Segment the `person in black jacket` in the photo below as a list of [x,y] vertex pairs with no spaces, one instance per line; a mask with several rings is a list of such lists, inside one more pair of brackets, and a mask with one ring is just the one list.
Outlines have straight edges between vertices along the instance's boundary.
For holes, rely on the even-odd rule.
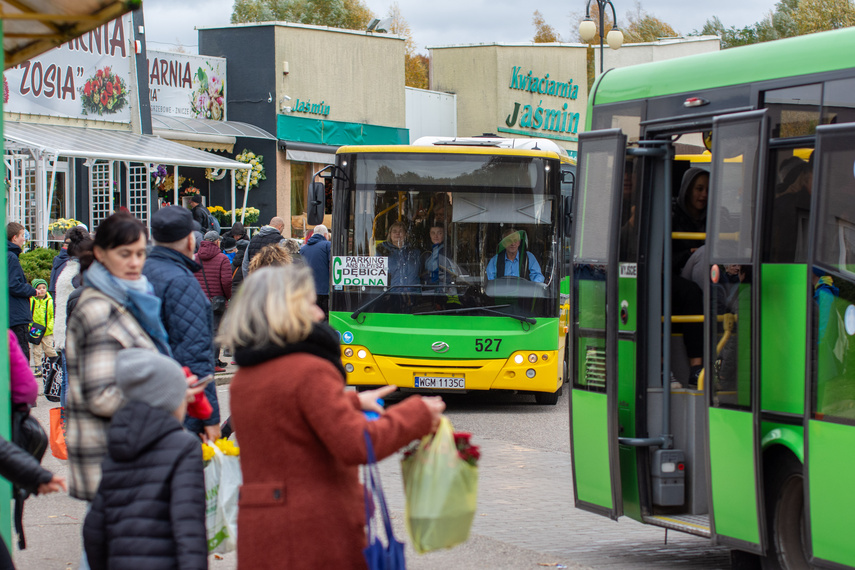
[[83,529],[85,551],[91,569],[128,568],[196,570],[208,568],[205,517],[205,490],[201,447],[198,438],[183,430],[182,421],[187,405],[187,380],[178,363],[166,356],[145,349],[129,348],[120,351],[115,370],[117,384],[129,402],[114,414],[108,433],[108,453],[103,463],[101,481]]
[[191,212],[194,220],[200,224],[202,234],[204,234],[210,229],[209,218],[209,212],[206,207],[202,205],[202,200],[201,196],[197,194],[192,196],[189,201],[192,205]]
[[[202,378],[214,373],[213,340],[213,320],[210,303],[194,274],[202,268],[193,258],[195,250],[194,225],[190,211],[180,206],[169,206],[158,210],[151,218],[151,233],[155,245],[151,250],[143,268],[143,273],[154,287],[155,295],[161,299],[161,320],[167,333],[172,355],[180,364],[189,368],[192,373]],[[206,421],[188,416],[184,423],[187,429],[196,433],[204,433],[207,439],[214,441],[220,437],[220,420],[216,386],[212,383],[207,386],[205,393],[213,409],[212,415]]]
[[[67,489],[65,479],[55,475],[42,467],[34,457],[16,445],[0,437],[0,476],[33,494],[47,494]],[[0,536],[0,570],[14,569],[12,558],[5,543]]]
[[37,294],[35,288],[30,285],[27,280],[18,258],[22,251],[22,247],[26,241],[26,231],[23,225],[16,222],[10,222],[7,226],[7,257],[9,301],[9,327],[15,335],[28,361],[30,357],[29,343],[27,339],[29,324],[32,320],[32,315],[30,309],[29,298]]

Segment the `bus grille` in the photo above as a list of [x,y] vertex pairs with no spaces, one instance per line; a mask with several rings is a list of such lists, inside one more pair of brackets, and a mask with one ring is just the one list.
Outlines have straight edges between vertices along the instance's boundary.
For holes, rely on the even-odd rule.
[[606,368],[605,347],[588,346],[586,349],[585,374],[585,385],[597,388],[605,388],[606,384]]

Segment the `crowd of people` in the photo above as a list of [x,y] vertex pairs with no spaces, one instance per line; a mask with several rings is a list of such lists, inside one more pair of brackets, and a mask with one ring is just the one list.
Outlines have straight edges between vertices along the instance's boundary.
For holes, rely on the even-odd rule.
[[[144,224],[127,212],[114,213],[93,230],[79,226],[68,231],[49,280],[28,283],[17,257],[26,240],[24,227],[14,222],[7,225],[10,311],[9,345],[14,356],[10,388],[14,405],[29,410],[40,391],[29,362],[29,325],[41,313],[49,325],[39,345],[46,359],[55,359],[62,373],[61,405],[65,408],[69,495],[87,503],[80,568],[206,568],[205,490],[201,443],[239,432],[243,478],[239,504],[238,564],[243,568],[364,566],[364,508],[356,467],[367,460],[363,431],[370,433],[379,459],[435,429],[445,405],[439,397],[414,396],[384,410],[377,402],[395,387],[358,393],[347,391],[337,335],[327,324],[330,262],[329,231],[321,224],[304,246],[281,235],[286,224],[276,216],[250,239],[239,222],[224,234],[203,232],[191,209],[168,205],[152,215],[150,237]],[[37,459],[0,439],[0,473],[33,494],[66,490],[66,481],[41,468]],[[214,372],[226,367],[222,357],[239,366],[230,386],[233,416],[221,427]],[[284,536],[303,544],[292,564],[283,564],[281,551],[268,545]],[[1,550],[0,568],[13,568],[7,548]],[[382,414],[379,421],[369,422],[363,410]]]

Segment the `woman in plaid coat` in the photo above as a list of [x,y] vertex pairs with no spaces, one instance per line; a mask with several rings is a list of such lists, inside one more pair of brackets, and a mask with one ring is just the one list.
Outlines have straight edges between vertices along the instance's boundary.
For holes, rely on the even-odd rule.
[[156,351],[171,356],[165,331],[160,321],[160,303],[142,272],[146,256],[146,230],[140,221],[128,214],[116,213],[99,225],[94,243],[95,260],[83,276],[84,288],[76,307],[68,319],[66,344],[69,377],[67,399],[68,421],[66,440],[70,470],[69,495],[88,501],[94,499],[101,477],[101,463],[107,451],[107,432],[112,415],[127,402],[116,384],[114,371],[118,352],[124,348],[136,347]]

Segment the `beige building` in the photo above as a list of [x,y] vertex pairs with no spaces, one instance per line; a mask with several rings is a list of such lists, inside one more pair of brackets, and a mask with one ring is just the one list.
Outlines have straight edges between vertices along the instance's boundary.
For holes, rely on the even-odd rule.
[[584,127],[587,96],[586,46],[581,44],[492,44],[430,47],[430,89],[457,94],[457,136],[469,136],[491,133],[507,137],[548,138],[567,149],[570,156],[575,158],[578,142],[578,134]]
[[249,123],[275,134],[278,140],[274,150],[260,146],[256,153],[264,155],[267,178],[249,198],[250,204],[261,209],[261,224],[274,215],[280,215],[289,223],[291,236],[302,237],[307,229],[305,219],[308,189],[313,173],[334,162],[334,154],[339,146],[354,144],[407,144],[404,65],[405,41],[397,36],[281,22],[270,22],[200,29],[199,48],[201,54],[227,58],[229,119]]

